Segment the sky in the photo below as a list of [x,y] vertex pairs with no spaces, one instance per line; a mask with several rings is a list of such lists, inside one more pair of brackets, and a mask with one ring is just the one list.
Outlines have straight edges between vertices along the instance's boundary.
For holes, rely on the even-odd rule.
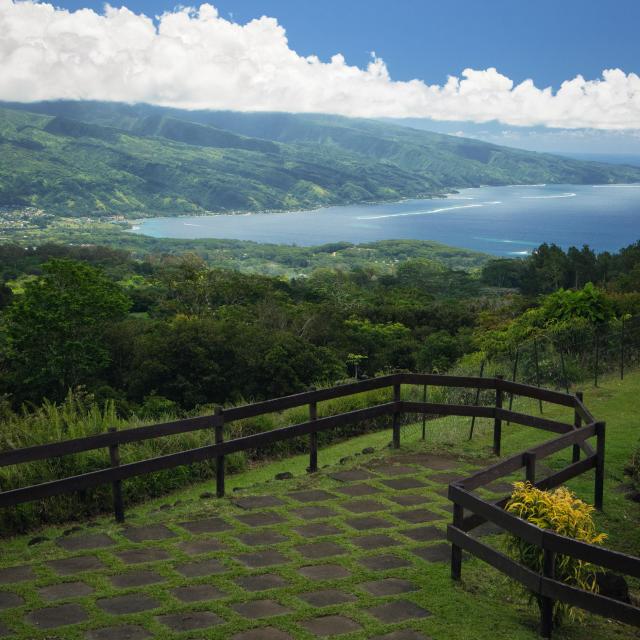
[[0,0],[0,100],[30,101],[61,98],[139,101],[190,108],[329,112],[352,116],[410,119],[425,126],[434,121],[448,132],[516,141],[516,145],[573,145],[578,150],[640,152],[640,0],[340,0],[218,0],[189,10],[169,2],[130,0],[109,5],[88,0],[61,0],[54,5]]

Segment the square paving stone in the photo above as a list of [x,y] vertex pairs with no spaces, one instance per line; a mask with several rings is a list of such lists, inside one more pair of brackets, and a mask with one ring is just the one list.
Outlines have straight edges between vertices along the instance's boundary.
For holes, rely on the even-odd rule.
[[179,632],[208,628],[222,624],[224,620],[215,614],[207,611],[201,612],[190,612],[157,616],[157,620],[162,624],[167,626],[174,631]]
[[438,540],[446,540],[446,533],[434,526],[425,526],[411,529],[405,529],[401,531],[403,535],[413,540],[422,542]]
[[479,538],[493,535],[505,534],[505,530],[499,526],[493,523],[486,522],[472,530],[468,533],[473,537]]
[[129,550],[117,553],[116,555],[124,564],[136,564],[159,561],[168,559],[170,556],[165,550],[151,547],[152,548],[145,548]]
[[164,525],[160,524],[152,524],[136,527],[129,527],[122,532],[125,537],[134,542],[143,542],[153,540],[158,540],[167,539],[177,535]]
[[175,566],[175,570],[186,577],[199,577],[223,573],[229,570],[222,562],[216,559],[208,559],[206,560],[196,561],[180,564]]
[[142,627],[135,625],[124,625],[120,626],[115,626],[92,630],[87,633],[87,640],[144,640],[153,636],[148,631]]
[[411,510],[399,512],[394,512],[393,515],[397,518],[409,523],[415,523],[430,522],[436,520],[443,520],[442,516],[426,509],[414,509],[416,510]]
[[225,597],[225,593],[211,585],[207,584],[197,584],[179,587],[172,589],[171,593],[179,600],[186,603],[214,600]]
[[282,506],[286,504],[283,500],[275,496],[269,495],[261,495],[257,496],[247,496],[234,499],[232,502],[237,506],[244,509],[252,509]]
[[285,587],[287,584],[287,580],[276,574],[263,574],[261,575],[250,575],[240,577],[234,580],[240,587],[248,591],[253,592]]
[[211,518],[193,521],[184,522],[180,523],[180,526],[193,534],[216,533],[226,531],[232,529],[231,525],[222,519],[217,517],[215,518]]
[[343,482],[349,482],[366,480],[377,477],[375,475],[369,472],[362,469],[352,469],[350,470],[342,471],[334,473],[329,474],[330,477],[336,480]]
[[311,580],[317,581],[324,580],[333,580],[347,577],[351,575],[349,571],[340,565],[330,564],[322,565],[308,566],[300,568],[298,572],[303,576]]
[[379,580],[366,582],[360,585],[367,592],[374,596],[392,596],[417,590],[417,587],[410,581],[403,579],[391,577]]
[[371,535],[362,536],[350,539],[351,542],[361,548],[367,550],[400,545],[398,541],[384,534],[373,534]]
[[277,532],[270,530],[264,531],[257,531],[243,534],[238,536],[238,539],[244,544],[249,546],[272,545],[287,541],[287,537]]
[[373,467],[374,471],[382,475],[389,476],[409,475],[416,474],[420,472],[420,470],[414,467],[401,464],[386,464]]
[[432,499],[426,492],[422,495],[414,494],[400,494],[391,496],[387,496],[389,500],[394,502],[401,506],[409,507],[410,506],[414,506],[428,502]]
[[288,562],[288,558],[278,551],[270,550],[263,551],[250,554],[243,554],[236,556],[236,559],[249,567],[256,568],[274,565],[284,564]]
[[58,606],[44,608],[33,611],[24,617],[27,622],[41,629],[51,629],[66,625],[77,624],[88,620],[89,616],[85,609],[79,605],[75,604],[67,604]]
[[114,587],[121,588],[125,588],[138,587],[161,582],[165,580],[165,578],[154,571],[131,571],[113,576],[110,579]]
[[511,495],[513,491],[513,485],[508,482],[496,482],[491,484],[484,487],[487,490],[493,493],[504,495]]
[[379,517],[367,516],[369,517],[347,519],[346,523],[350,526],[358,530],[365,530],[385,528],[389,528],[394,526],[386,520]]
[[31,580],[35,579],[36,577],[31,566],[27,565],[22,565],[3,569],[0,569],[0,584],[9,584]]
[[458,472],[444,472],[440,473],[429,475],[429,480],[434,481],[440,483],[444,483],[449,484],[456,480],[462,479],[464,476]]
[[68,551],[75,551],[99,548],[103,548],[115,545],[114,539],[105,534],[98,533],[96,534],[77,535],[75,536],[63,537],[56,540],[56,544]]
[[180,550],[189,555],[198,555],[208,553],[217,552],[223,549],[225,545],[222,543],[214,539],[202,539],[200,540],[194,540],[181,543],[177,546]]
[[457,468],[463,463],[455,458],[425,453],[419,453],[415,454],[410,454],[399,457],[394,457],[389,460],[402,464],[416,464],[427,469],[438,470],[452,470]]
[[242,602],[231,606],[232,609],[245,618],[252,619],[282,615],[290,613],[290,609],[271,599],[265,599],[263,600],[257,600]]
[[398,623],[409,619],[424,618],[432,614],[425,609],[410,601],[400,599],[373,607],[367,610],[369,614],[373,616],[383,623]]
[[353,513],[365,513],[381,511],[386,508],[383,504],[376,500],[353,500],[341,503],[341,506],[345,509]]
[[358,484],[348,484],[343,487],[336,488],[336,492],[353,497],[357,497],[376,494],[381,492],[381,489],[372,486],[364,483]]
[[11,608],[15,608],[21,606],[24,602],[23,598],[17,594],[12,592],[4,591],[0,591],[0,610],[3,610]]
[[251,630],[239,633],[233,636],[231,640],[294,640],[292,636],[280,630],[273,627],[268,627],[264,628],[252,629]]
[[322,637],[332,637],[360,630],[362,628],[361,625],[349,618],[337,615],[331,616],[324,616],[301,622],[300,624],[313,634]]
[[38,589],[38,593],[41,598],[46,601],[54,601],[62,599],[81,597],[89,595],[94,591],[93,587],[81,581],[71,582],[59,583],[43,587]]
[[239,516],[235,516],[237,520],[251,527],[268,526],[282,523],[286,521],[286,518],[274,512],[262,512],[260,513],[253,513]]
[[13,635],[13,634],[12,630],[3,623],[0,620],[0,638],[3,638],[7,636]]
[[335,510],[325,506],[307,506],[302,508],[292,509],[291,512],[298,517],[305,520],[313,520],[321,518],[327,518],[335,516],[336,512]]
[[328,557],[345,554],[347,552],[345,548],[338,544],[333,542],[325,541],[305,544],[294,547],[298,552],[306,558],[312,559],[316,559]]
[[161,605],[154,599],[141,594],[129,594],[120,596],[99,599],[96,603],[98,607],[107,613],[117,615],[121,615],[140,612],[157,608]]
[[360,564],[372,571],[382,571],[410,566],[411,563],[404,559],[391,554],[379,555],[367,557],[360,560]]
[[338,534],[342,532],[342,530],[334,525],[321,522],[317,522],[293,528],[298,534],[306,538],[310,538],[322,536],[326,536]]
[[288,496],[297,501],[305,503],[310,502],[318,502],[336,498],[337,497],[323,490],[319,490],[308,490],[289,493]]
[[298,597],[312,606],[317,608],[340,604],[357,600],[355,595],[332,589],[328,589],[322,590],[299,594]]
[[451,549],[450,544],[445,543],[413,549],[413,553],[428,562],[445,562],[450,560],[451,556]]
[[410,489],[423,488],[428,486],[427,484],[421,481],[414,478],[407,477],[405,478],[398,478],[386,480],[383,480],[382,483],[391,488],[397,490],[405,490]]
[[397,630],[399,631],[394,631],[387,634],[376,636],[369,640],[431,640],[431,638],[421,633],[411,630]]
[[77,556],[58,560],[48,561],[46,564],[59,574],[62,575],[71,575],[86,571],[92,571],[105,568],[105,566],[96,556]]

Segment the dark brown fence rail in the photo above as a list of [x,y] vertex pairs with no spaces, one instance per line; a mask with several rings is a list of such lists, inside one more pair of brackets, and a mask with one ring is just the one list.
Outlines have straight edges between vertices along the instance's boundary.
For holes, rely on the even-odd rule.
[[[118,431],[111,429],[105,434],[0,452],[0,466],[16,465],[104,448],[109,450],[111,467],[39,484],[0,492],[0,506],[5,508],[48,497],[70,493],[104,484],[112,484],[115,516],[118,521],[124,521],[121,485],[128,478],[204,461],[216,461],[217,496],[224,497],[225,457],[234,452],[257,449],[281,440],[309,436],[310,472],[318,471],[318,433],[384,415],[392,418],[392,444],[398,449],[401,439],[400,417],[405,413],[438,416],[451,415],[493,419],[493,452],[500,457],[503,421],[561,434],[552,440],[512,456],[449,486],[449,497],[454,503],[453,523],[448,527],[447,536],[452,545],[452,577],[460,578],[463,550],[481,559],[522,584],[540,597],[542,602],[541,631],[546,638],[551,636],[553,603],[559,601],[640,627],[640,608],[575,588],[553,578],[555,554],[569,555],[640,579],[640,559],[561,536],[539,528],[503,510],[508,498],[490,502],[472,493],[475,489],[524,468],[527,479],[543,490],[551,488],[595,468],[595,506],[602,510],[603,495],[605,424],[596,421],[584,404],[581,394],[573,395],[495,378],[400,373],[391,375],[217,411],[211,415]],[[212,430],[215,444],[121,465],[119,446],[204,429]],[[468,534],[486,521],[543,549],[545,570],[540,575]],[[413,385],[495,391],[494,406],[402,401],[402,385]],[[231,422],[306,405],[310,409],[308,421],[257,434],[224,440],[224,427]],[[391,389],[390,402],[318,419],[317,406],[319,402],[380,389]],[[574,409],[573,423],[566,423],[503,408],[504,394],[517,395]],[[572,462],[565,468],[543,479],[536,480],[536,462],[568,447],[572,447]],[[586,440],[593,437],[597,439],[595,451]]]

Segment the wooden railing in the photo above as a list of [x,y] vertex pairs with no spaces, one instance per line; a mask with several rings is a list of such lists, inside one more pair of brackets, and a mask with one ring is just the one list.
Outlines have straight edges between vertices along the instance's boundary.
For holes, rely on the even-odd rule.
[[[541,631],[546,638],[551,636],[553,603],[559,601],[640,627],[640,608],[567,585],[553,577],[556,554],[569,555],[640,579],[640,559],[575,540],[539,528],[503,510],[508,497],[493,503],[471,493],[476,489],[524,467],[527,479],[543,490],[551,488],[595,468],[594,506],[602,510],[603,498],[605,423],[596,421],[584,404],[581,394],[571,395],[502,379],[399,373],[325,389],[316,390],[238,407],[220,409],[211,415],[119,431],[112,429],[100,435],[0,452],[0,466],[16,465],[103,448],[109,449],[111,467],[0,493],[0,507],[8,507],[48,497],[75,492],[104,484],[112,484],[115,518],[124,521],[121,483],[129,478],[198,462],[216,460],[216,493],[221,498],[225,492],[225,456],[234,452],[258,449],[278,441],[309,435],[309,470],[314,473],[318,467],[318,433],[381,416],[391,416],[393,448],[399,448],[401,440],[401,416],[405,413],[438,416],[453,415],[493,419],[493,452],[500,456],[503,421],[541,429],[560,435],[552,440],[505,459],[469,477],[449,484],[449,498],[454,504],[453,523],[448,527],[447,536],[452,545],[451,571],[454,579],[460,579],[463,550],[471,553],[527,587],[541,599]],[[539,574],[469,535],[470,531],[487,521],[543,549],[545,561],[543,574]],[[212,430],[215,444],[120,465],[119,446],[204,429]],[[495,391],[494,406],[402,401],[402,384]],[[306,405],[309,409],[309,420],[262,433],[224,440],[224,427],[231,422]],[[318,402],[386,388],[392,391],[389,402],[318,419]],[[505,392],[574,409],[573,422],[568,423],[518,412],[502,407]],[[536,461],[572,446],[572,463],[545,479],[536,480]],[[597,438],[595,451],[586,440]]]

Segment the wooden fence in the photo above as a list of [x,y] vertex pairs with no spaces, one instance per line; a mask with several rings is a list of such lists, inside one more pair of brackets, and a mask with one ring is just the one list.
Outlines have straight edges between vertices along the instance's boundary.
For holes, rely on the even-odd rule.
[[[454,504],[453,523],[448,527],[447,536],[452,545],[451,571],[454,579],[460,579],[463,550],[471,553],[527,587],[542,599],[541,630],[544,637],[551,636],[553,603],[559,601],[640,627],[640,608],[570,586],[554,578],[555,554],[569,555],[624,574],[640,578],[640,559],[561,536],[528,523],[502,509],[508,498],[492,502],[471,493],[476,489],[524,467],[528,479],[541,489],[550,489],[595,468],[595,506],[602,510],[603,497],[605,425],[595,420],[582,401],[581,394],[572,395],[502,379],[400,373],[325,389],[316,390],[243,406],[219,410],[211,415],[118,431],[114,429],[99,435],[0,452],[0,466],[16,465],[103,448],[109,449],[111,467],[0,493],[0,508],[57,495],[71,493],[104,484],[112,484],[115,518],[124,521],[121,483],[129,478],[198,462],[215,460],[217,495],[222,498],[225,492],[225,456],[234,452],[256,449],[281,440],[309,436],[310,472],[318,469],[318,433],[379,416],[392,416],[392,446],[399,449],[401,440],[400,419],[403,413],[444,416],[449,415],[493,419],[493,453],[500,456],[503,421],[541,429],[560,435],[552,440],[505,459],[467,478],[451,483],[448,497]],[[118,447],[131,443],[204,429],[212,430],[215,444],[121,465]],[[542,576],[468,534],[485,521],[542,548],[545,556]],[[495,390],[494,406],[402,401],[402,385]],[[224,440],[224,426],[231,422],[306,405],[309,409],[309,419],[305,422],[257,434]],[[318,402],[384,388],[391,390],[389,402],[332,416],[317,418]],[[566,423],[503,408],[504,394],[522,396],[574,409],[573,422]],[[536,480],[536,462],[567,447],[572,447],[572,462],[565,468],[544,479]],[[595,451],[586,440],[593,437],[597,439]]]

